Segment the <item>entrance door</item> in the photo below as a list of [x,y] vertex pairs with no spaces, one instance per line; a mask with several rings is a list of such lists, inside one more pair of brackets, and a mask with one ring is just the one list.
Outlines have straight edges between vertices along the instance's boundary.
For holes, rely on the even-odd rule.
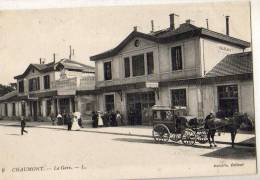
[[155,103],[155,96],[154,92],[145,92],[141,93],[131,93],[127,94],[127,110],[128,124],[132,125],[136,125],[149,124],[149,118],[146,117],[147,113],[148,115],[149,110]]

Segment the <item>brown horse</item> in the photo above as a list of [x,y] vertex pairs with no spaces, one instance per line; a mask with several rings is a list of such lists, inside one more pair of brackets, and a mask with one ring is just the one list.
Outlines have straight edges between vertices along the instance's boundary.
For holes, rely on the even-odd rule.
[[211,148],[212,146],[212,142],[216,148],[215,140],[214,142],[214,138],[216,131],[216,130],[226,132],[230,132],[231,134],[232,147],[234,147],[234,143],[237,132],[237,131],[240,127],[242,123],[244,123],[252,127],[253,125],[252,120],[246,115],[248,114],[235,114],[233,117],[221,119],[217,118],[214,117],[209,119],[206,121],[205,122],[205,128],[209,130],[208,131],[207,135],[210,146]]

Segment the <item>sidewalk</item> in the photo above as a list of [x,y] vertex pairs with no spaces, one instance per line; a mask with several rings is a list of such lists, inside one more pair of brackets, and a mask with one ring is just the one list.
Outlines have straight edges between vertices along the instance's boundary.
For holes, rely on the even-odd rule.
[[[85,125],[85,127],[81,129],[81,131],[86,132],[98,133],[107,134],[119,135],[134,136],[152,138],[152,126],[129,126],[109,127],[105,127],[93,128],[88,126],[86,127]],[[235,142],[239,145],[246,146],[255,147],[255,136],[254,134],[242,133],[237,133]],[[56,129],[62,129],[66,130],[68,128],[64,125],[62,126],[54,125],[54,126],[49,122],[27,122],[27,127],[39,128]],[[220,135],[219,137],[217,132],[215,138],[216,143],[225,144],[231,144],[231,138],[230,133],[221,133],[221,137]],[[11,121],[1,120],[0,123],[1,126],[20,126],[20,122],[18,121]]]

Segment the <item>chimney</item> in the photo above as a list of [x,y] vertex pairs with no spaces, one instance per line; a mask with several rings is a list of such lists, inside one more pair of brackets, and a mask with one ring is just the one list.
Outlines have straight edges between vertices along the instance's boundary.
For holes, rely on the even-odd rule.
[[134,26],[133,29],[133,31],[137,31],[137,26]]
[[41,65],[42,63],[42,59],[40,57],[39,61]]
[[191,24],[191,19],[187,19],[186,22],[186,24]]
[[208,30],[209,28],[208,19],[206,19],[206,24]]
[[178,17],[180,16],[174,13],[173,13],[169,15],[170,17],[170,28],[171,30],[175,30],[175,21],[174,17],[177,16]]
[[151,32],[154,32],[154,22],[155,21],[151,20]]
[[226,16],[226,35],[230,36],[229,35],[229,16]]
[[55,57],[55,53],[53,53],[53,60],[54,64],[56,60]]

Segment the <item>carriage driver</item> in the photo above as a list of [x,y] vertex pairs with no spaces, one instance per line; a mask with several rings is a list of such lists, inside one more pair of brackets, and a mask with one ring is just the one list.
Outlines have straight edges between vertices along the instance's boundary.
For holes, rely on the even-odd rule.
[[209,129],[208,125],[208,121],[214,119],[215,117],[214,113],[212,110],[209,115],[206,116],[205,121],[205,129]]

